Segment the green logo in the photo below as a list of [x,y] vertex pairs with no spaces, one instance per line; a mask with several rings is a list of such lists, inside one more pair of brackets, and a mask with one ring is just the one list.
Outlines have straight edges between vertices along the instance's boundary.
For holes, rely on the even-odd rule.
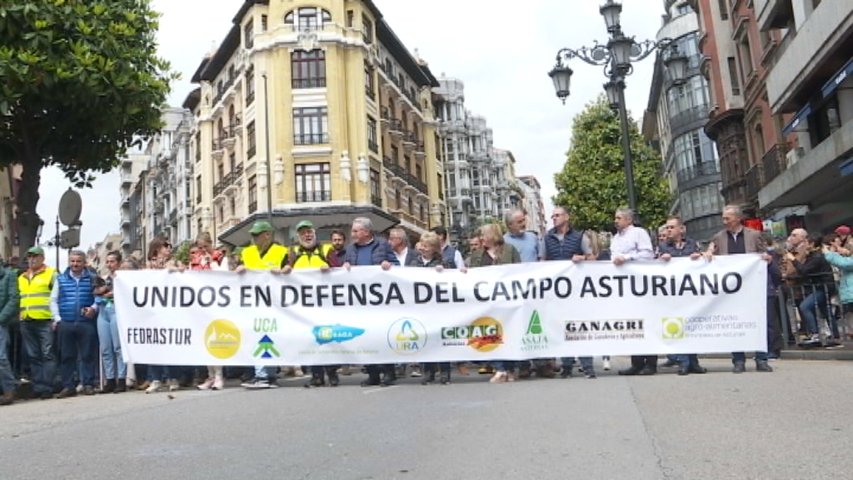
[[532,335],[542,335],[543,331],[538,311],[534,310],[531,316],[528,326],[527,330],[527,334]]
[[682,317],[664,317],[662,320],[662,338],[668,340],[676,340],[684,338],[684,324],[683,326],[684,318]]

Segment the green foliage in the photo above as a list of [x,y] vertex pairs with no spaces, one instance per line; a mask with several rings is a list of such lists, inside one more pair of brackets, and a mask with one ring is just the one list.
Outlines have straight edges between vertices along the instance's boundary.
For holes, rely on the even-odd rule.
[[[555,205],[566,206],[571,213],[573,225],[577,228],[598,230],[612,230],[614,213],[617,208],[627,206],[627,189],[621,141],[621,130],[619,118],[602,96],[595,102],[588,105],[574,120],[571,144],[563,170],[555,175],[557,194],[554,200]],[[630,122],[630,136],[633,161],[635,192],[637,199],[639,214],[644,226],[656,226],[664,223],[671,201],[668,183],[661,173],[662,167],[660,155],[645,144],[634,122]]]
[[189,265],[189,252],[193,242],[189,241],[183,241],[178,247],[175,252],[173,256],[184,265]]
[[16,198],[22,246],[32,245],[38,221],[36,213],[41,168],[50,165],[57,165],[77,187],[90,186],[94,178],[93,172],[108,172],[117,165],[135,140],[156,133],[161,126],[160,108],[165,102],[171,81],[179,77],[170,71],[169,64],[156,56],[157,13],[152,10],[148,0],[19,0],[0,2],[0,168],[16,163],[23,166],[21,194]]

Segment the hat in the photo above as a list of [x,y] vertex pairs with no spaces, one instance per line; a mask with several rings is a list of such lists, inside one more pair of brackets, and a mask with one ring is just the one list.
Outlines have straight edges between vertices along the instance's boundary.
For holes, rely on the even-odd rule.
[[27,250],[27,254],[28,256],[33,255],[39,255],[44,256],[44,251],[41,247],[37,246],[33,246]]
[[847,236],[845,235],[850,235],[851,231],[850,227],[846,225],[840,225],[834,230],[836,234]]
[[296,228],[297,232],[300,230],[304,228],[309,228],[314,229],[314,226],[312,222],[308,220],[304,220],[297,223]]
[[257,235],[261,233],[268,232],[272,232],[273,228],[271,224],[267,221],[256,221],[253,225],[249,231],[250,235]]

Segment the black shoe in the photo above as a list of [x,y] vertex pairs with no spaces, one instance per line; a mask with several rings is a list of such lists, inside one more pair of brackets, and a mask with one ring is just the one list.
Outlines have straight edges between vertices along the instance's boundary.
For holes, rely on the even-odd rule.
[[339,385],[340,381],[339,377],[337,372],[333,371],[329,371],[331,372],[328,372],[329,381],[329,385],[332,387],[336,387]]
[[115,391],[116,385],[116,381],[112,379],[106,381],[103,388],[101,389],[101,393],[112,393]]
[[679,366],[678,362],[674,361],[670,359],[668,359],[660,366],[663,367],[672,367]]
[[379,385],[382,387],[392,386],[396,384],[396,378],[392,377],[390,378],[383,378]]
[[305,386],[308,387],[321,387],[325,385],[324,379],[322,376],[318,375],[313,375],[311,379]]
[[77,395],[76,389],[70,388],[63,388],[59,393],[56,398],[61,399],[67,398],[74,397]]
[[569,378],[573,376],[572,366],[564,366],[561,371],[560,373],[560,377],[566,379],[564,378]]
[[773,370],[771,366],[769,365],[767,361],[757,361],[756,364],[756,371],[761,372],[772,372]]
[[644,367],[637,373],[637,375],[646,376],[653,375],[657,373],[657,369],[655,367],[649,366],[648,365]]
[[116,387],[113,393],[122,393],[127,391],[127,387],[126,380],[124,379],[119,379],[117,382]]
[[735,362],[733,368],[733,373],[737,374],[744,373],[745,371],[745,363],[743,362]]
[[366,380],[361,382],[361,386],[363,387],[372,386],[377,386],[381,383],[378,377],[370,377]]
[[43,400],[51,399],[55,398],[52,392],[43,392],[41,393],[36,395],[32,398],[39,398]]
[[642,369],[632,366],[632,367],[625,369],[617,371],[619,375],[630,376],[639,375]]
[[449,372],[443,372],[445,373],[441,373],[439,381],[442,385],[446,385],[450,383],[450,376]]
[[689,368],[689,373],[698,374],[705,374],[707,373],[707,369],[698,365],[691,365]]
[[685,365],[681,365],[678,369],[677,374],[680,376],[684,376],[689,374],[690,372],[690,367]]
[[82,394],[88,396],[95,395],[95,391],[93,387],[89,385],[85,385]]

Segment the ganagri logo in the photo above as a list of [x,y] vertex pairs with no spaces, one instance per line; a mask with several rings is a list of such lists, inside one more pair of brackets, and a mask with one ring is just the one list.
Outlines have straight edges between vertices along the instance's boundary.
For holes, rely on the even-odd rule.
[[409,355],[415,354],[423,350],[427,343],[427,330],[421,322],[413,318],[402,318],[392,323],[387,332],[387,339],[389,347],[398,354]]
[[351,340],[363,334],[366,331],[363,329],[336,324],[334,325],[327,325],[317,326],[313,328],[312,332],[318,345],[322,345],[334,342],[341,343]]
[[548,349],[548,338],[543,329],[538,311],[534,310],[530,318],[526,332],[522,337],[522,343],[521,350],[527,352],[543,350]]
[[205,331],[204,343],[207,350],[213,357],[220,359],[227,359],[233,357],[239,350],[241,343],[241,334],[239,329],[233,322],[223,319],[215,319],[207,327]]
[[684,338],[684,317],[662,317],[662,338],[666,340],[678,340]]
[[441,331],[442,344],[445,346],[468,346],[480,352],[489,352],[498,348],[503,342],[503,328],[501,322],[491,317],[480,317],[467,326],[443,327]]

